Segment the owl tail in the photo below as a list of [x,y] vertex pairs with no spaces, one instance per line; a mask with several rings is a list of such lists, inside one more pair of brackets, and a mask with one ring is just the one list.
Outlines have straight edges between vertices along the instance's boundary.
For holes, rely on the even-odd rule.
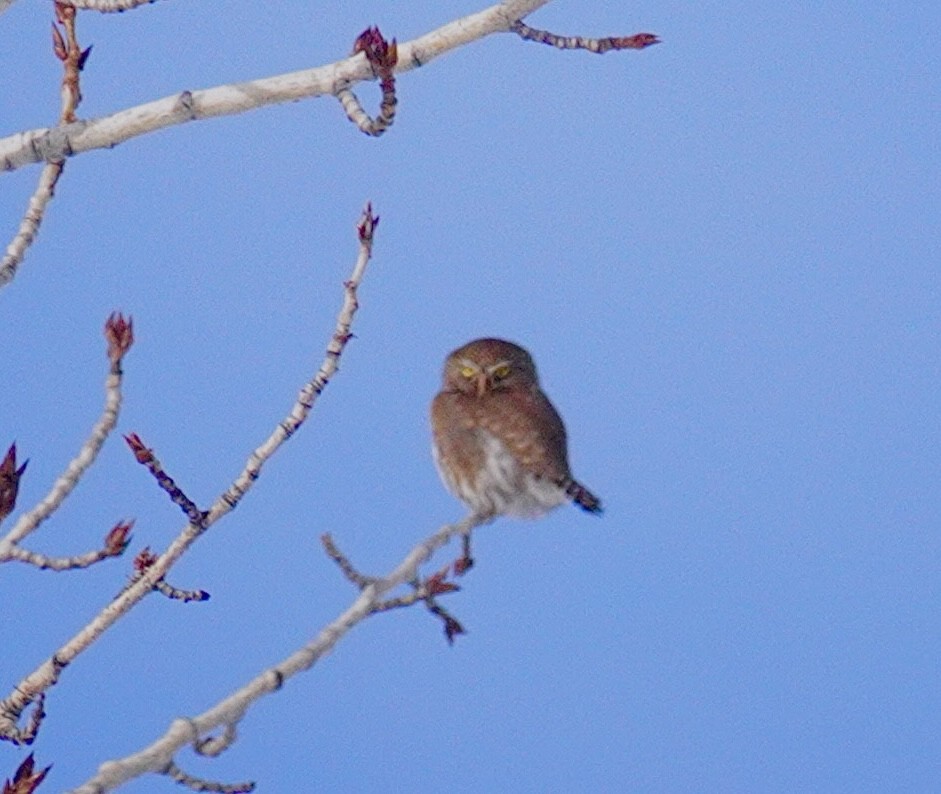
[[601,514],[603,510],[600,499],[593,494],[586,488],[575,480],[571,480],[564,484],[564,489],[567,496],[577,505],[587,512],[595,514]]

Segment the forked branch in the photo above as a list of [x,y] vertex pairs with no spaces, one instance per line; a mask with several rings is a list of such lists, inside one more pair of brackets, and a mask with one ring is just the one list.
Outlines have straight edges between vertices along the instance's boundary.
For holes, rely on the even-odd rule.
[[[206,711],[194,717],[176,719],[169,727],[165,734],[150,745],[127,757],[103,763],[95,776],[74,790],[70,794],[102,794],[148,772],[160,773],[169,768],[178,752],[189,744],[204,748],[206,735],[222,727],[229,737],[226,746],[235,738],[235,726],[256,702],[280,689],[286,680],[310,668],[328,653],[350,629],[374,613],[382,611],[383,597],[395,588],[418,581],[420,566],[453,537],[462,535],[486,521],[474,515],[457,524],[445,526],[413,548],[394,569],[384,576],[368,581],[348,608],[322,629],[313,640],[274,666],[262,672],[242,687]],[[412,603],[422,600],[427,593],[415,597]]]
[[[111,313],[104,326],[110,368],[105,384],[105,405],[101,416],[77,455],[69,464],[45,498],[34,508],[21,516],[6,535],[0,539],[0,563],[10,560],[18,560],[57,570],[79,567],[86,567],[96,561],[120,554],[126,547],[127,536],[118,540],[114,529],[107,535],[103,551],[72,558],[52,558],[22,549],[19,544],[58,509],[96,459],[103,445],[114,428],[118,418],[122,400],[123,359],[133,343],[133,322],[119,313]],[[18,486],[25,465],[15,471],[15,449],[11,447],[14,457],[9,464],[5,461],[0,467],[0,509],[12,510],[13,505],[3,501],[3,493],[10,497],[12,485]],[[13,488],[12,495],[15,500],[16,492]],[[5,475],[3,466],[8,466]]]
[[[158,585],[169,571],[201,534],[232,510],[256,482],[265,463],[305,421],[317,399],[338,369],[338,362],[352,336],[351,324],[358,305],[357,292],[371,255],[374,231],[379,220],[368,203],[357,226],[359,253],[350,278],[344,284],[344,300],[322,364],[313,377],[304,385],[288,415],[279,422],[267,440],[250,455],[242,471],[228,489],[216,499],[200,524],[188,523],[165,551],[143,570],[139,576],[113,600],[90,622],[36,669],[17,684],[9,696],[0,702],[0,738],[19,744],[28,744],[34,740],[42,718],[42,704],[47,690],[56,683],[63,669],[95,642],[98,638]],[[19,727],[20,718],[31,703],[34,707],[25,727]]]

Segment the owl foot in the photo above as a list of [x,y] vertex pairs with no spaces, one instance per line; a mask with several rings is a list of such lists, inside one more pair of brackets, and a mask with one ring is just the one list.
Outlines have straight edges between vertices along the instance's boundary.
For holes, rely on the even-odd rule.
[[475,563],[471,554],[471,537],[469,532],[462,536],[463,549],[462,556],[456,560],[453,565],[454,574],[458,576],[464,575]]
[[474,564],[474,561],[471,557],[463,556],[454,561],[453,566],[454,574],[458,576],[464,575]]

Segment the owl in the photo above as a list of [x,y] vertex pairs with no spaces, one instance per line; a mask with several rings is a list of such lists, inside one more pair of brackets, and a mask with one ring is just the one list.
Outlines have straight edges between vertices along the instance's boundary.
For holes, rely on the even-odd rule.
[[534,361],[525,349],[509,341],[492,338],[476,339],[452,352],[445,361],[442,388],[431,404],[434,458],[445,486],[483,519],[504,515],[535,518],[570,500],[589,513],[601,513],[601,501],[572,477],[567,458],[566,432],[560,415],[540,388]]

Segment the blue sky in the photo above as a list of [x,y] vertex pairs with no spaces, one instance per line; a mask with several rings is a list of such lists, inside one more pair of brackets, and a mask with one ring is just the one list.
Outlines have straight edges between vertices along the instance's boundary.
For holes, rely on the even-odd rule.
[[[398,121],[381,140],[366,139],[326,97],[168,130],[70,161],[35,246],[1,299],[0,444],[15,440],[30,465],[20,490],[22,507],[41,498],[99,416],[106,365],[100,325],[116,308],[134,316],[138,342],[127,358],[122,433],[138,432],[192,497],[205,506],[222,492],[319,364],[357,250],[353,226],[367,198],[382,218],[351,347],[309,423],[276,457],[240,508],[206,535],[174,571],[172,582],[212,592],[204,606],[150,597],[67,670],[47,701],[48,719],[33,750],[55,768],[45,787],[60,791],[87,779],[101,761],[140,749],[179,715],[198,713],[312,637],[354,597],[317,542],[326,530],[365,572],[386,572],[420,539],[464,512],[440,485],[430,457],[426,410],[447,351],[478,335],[501,335],[528,346],[568,427],[574,472],[606,501],[601,520],[567,507],[538,522],[503,520],[477,533],[475,568],[447,604],[470,632],[449,649],[435,620],[418,609],[373,618],[354,630],[327,659],[248,714],[236,745],[216,761],[179,757],[188,772],[226,781],[256,779],[260,791],[867,791],[936,789],[941,706],[939,352],[941,12],[930,4],[594,3],[559,0],[527,20],[532,25],[585,36],[655,31],[665,43],[640,53],[563,53],[504,34],[462,49],[400,78]],[[360,2],[352,13],[287,1],[262,14],[248,4],[162,2],[121,16],[80,15],[79,41],[95,46],[83,77],[83,117],[99,116],[176,92],[320,65],[343,56],[368,24],[404,41],[483,6]],[[184,521],[115,435],[72,499],[30,542],[50,555],[87,551],[118,518],[137,518],[131,556],[80,573],[52,574],[8,564],[0,574],[2,694],[94,615],[121,586],[140,547],[164,548]],[[58,77],[43,4],[19,2],[0,18],[7,86],[0,103],[4,135],[53,123],[58,113]],[[5,240],[14,230],[39,171],[4,173],[0,204]],[[170,781],[152,775],[125,787],[134,792],[174,791]],[[24,752],[0,746],[0,777],[13,771]]]

